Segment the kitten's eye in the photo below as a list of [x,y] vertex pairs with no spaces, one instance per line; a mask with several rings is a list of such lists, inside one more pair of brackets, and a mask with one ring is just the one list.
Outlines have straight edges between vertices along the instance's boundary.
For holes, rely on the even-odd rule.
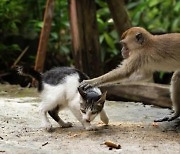
[[83,109],[81,109],[81,112],[85,114],[87,112]]

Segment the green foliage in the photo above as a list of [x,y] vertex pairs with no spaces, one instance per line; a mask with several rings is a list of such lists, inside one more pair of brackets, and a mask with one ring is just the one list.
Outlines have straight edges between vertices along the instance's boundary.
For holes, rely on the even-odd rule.
[[[40,4],[40,1],[32,0],[27,0],[29,1],[23,0],[1,0],[0,5],[0,33],[2,33],[6,35],[23,35],[27,37],[26,35],[28,35],[28,37],[31,37],[34,33],[39,32],[41,27],[39,23],[42,23],[42,19],[43,13],[44,4],[42,0]],[[37,28],[37,27],[39,27],[38,31]]]
[[11,63],[11,65],[13,60],[12,58],[15,52],[19,51],[20,49],[18,45],[16,44],[5,45],[3,42],[2,44],[2,42],[5,37],[5,36],[12,35],[10,34],[16,35],[19,33],[18,24],[21,22],[20,19],[19,19],[23,10],[22,6],[20,5],[20,1],[13,1],[5,0],[1,0],[0,5],[0,36],[1,34],[0,43],[0,61],[2,66],[2,64],[6,65],[7,63]]
[[[5,67],[7,68],[11,66],[15,60],[19,55],[24,48],[24,46],[21,42],[17,43],[18,41],[22,41],[23,37],[24,39],[28,39],[30,40],[39,37],[39,33],[40,29],[39,27],[39,31],[37,31],[35,22],[33,21],[38,21],[43,19],[39,19],[43,16],[42,14],[43,5],[42,3],[43,1],[40,2],[35,0],[27,0],[29,1],[23,0],[1,0],[0,3],[0,55],[0,69]],[[40,10],[39,5],[41,5],[41,9]]]
[[141,26],[153,32],[180,32],[180,20],[179,16],[180,10],[180,1],[178,0],[134,0],[127,5],[128,11],[131,18],[132,24],[135,26]]
[[[129,0],[126,5],[129,16],[131,20],[133,26],[140,26],[145,28],[152,32],[160,33],[173,32],[180,32],[180,20],[179,16],[180,10],[180,1],[178,0]],[[98,24],[100,36],[101,49],[102,53],[102,60],[104,65],[106,65],[109,61],[113,61],[117,54],[120,54],[120,50],[118,48],[118,43],[119,39],[116,31],[114,25],[111,15],[107,6],[107,3],[103,0],[96,0],[97,4],[98,4],[97,17]]]
[[55,8],[53,21],[52,26],[49,45],[51,51],[60,52],[58,53],[64,54],[68,56],[70,53],[71,38],[70,35],[70,28],[68,10],[68,2],[65,0],[57,0],[59,1],[55,1]]
[[14,58],[17,54],[17,52],[18,54],[20,50],[21,52],[21,50],[17,44],[13,44],[9,45],[8,46],[1,43],[0,44],[0,62],[2,66],[0,68],[2,67],[3,69],[5,66],[9,66],[9,64],[12,65],[14,61]]
[[119,53],[119,51],[116,47],[116,44],[118,44],[118,36],[116,31],[114,27],[113,21],[109,10],[106,3],[105,2],[101,0],[97,0],[96,2],[98,6],[97,12],[97,17],[98,27],[100,38],[99,37],[101,48],[101,59],[103,63],[104,67],[109,61],[111,61],[113,57]]
[[[0,5],[0,36],[1,34],[0,41],[0,64],[5,64],[1,67],[9,67],[18,56],[24,48],[18,42],[16,38],[20,37],[25,39],[32,40],[39,39],[40,33],[43,26],[43,18],[46,0],[41,1],[33,0],[1,0]],[[55,4],[54,16],[48,45],[47,52],[51,52],[55,54],[60,54],[64,55],[69,63],[71,63],[70,54],[70,44],[69,25],[68,16],[67,1],[65,0],[62,1],[58,0],[54,2]],[[32,65],[34,63],[35,55],[29,55],[29,61],[32,61]],[[15,43],[11,42],[15,37]],[[14,44],[16,47],[18,48],[14,48]],[[11,40],[9,43],[9,39]],[[9,56],[6,55],[11,55]]]
[[[40,34],[41,29],[43,25],[43,18],[46,0],[1,0],[0,4],[0,63],[4,62],[8,67],[8,60],[12,64],[13,60],[17,57],[24,48],[15,42],[6,42],[7,38],[14,36],[20,36],[26,39],[38,39]],[[134,27],[135,26],[141,26],[153,32],[180,32],[180,20],[179,16],[180,10],[180,0],[128,0],[128,3],[126,4],[129,16]],[[68,0],[55,0],[55,6],[54,15],[51,32],[48,45],[48,53],[55,55],[60,55],[67,60],[65,65],[72,64],[71,49],[71,41],[69,21],[68,6]],[[101,58],[104,65],[106,65],[116,57],[120,54],[119,43],[119,39],[109,10],[106,1],[102,0],[96,0],[97,8],[97,19],[100,38],[99,36],[99,40],[101,45],[102,56]],[[35,55],[29,55],[29,59],[34,63]],[[11,56],[6,56],[9,54]]]
[[[135,26],[140,26],[145,28],[152,32],[159,33],[176,32],[180,32],[180,16],[179,18],[180,10],[180,1],[178,0],[132,0],[127,6],[129,14],[130,18],[131,16],[132,25]],[[163,80],[163,79],[166,74],[165,72],[160,72],[159,75],[159,80]]]
[[7,34],[10,33],[14,33],[14,34],[18,33],[18,24],[20,23],[20,19],[19,19],[23,10],[23,8],[20,4],[20,1],[1,0],[0,5],[0,23],[1,23],[0,27],[0,31],[1,33],[3,32]]

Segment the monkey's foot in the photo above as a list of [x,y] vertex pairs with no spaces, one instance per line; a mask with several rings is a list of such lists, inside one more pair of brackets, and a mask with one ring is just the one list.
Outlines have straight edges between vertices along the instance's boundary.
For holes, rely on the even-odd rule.
[[167,116],[159,119],[154,120],[154,122],[160,122],[167,121],[171,121],[177,118],[178,117],[180,116],[178,115],[169,115],[171,116]]

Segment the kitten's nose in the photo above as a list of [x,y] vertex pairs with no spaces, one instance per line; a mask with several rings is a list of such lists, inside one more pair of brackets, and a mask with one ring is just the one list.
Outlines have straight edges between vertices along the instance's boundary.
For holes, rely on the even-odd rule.
[[90,123],[90,120],[86,119],[86,122]]

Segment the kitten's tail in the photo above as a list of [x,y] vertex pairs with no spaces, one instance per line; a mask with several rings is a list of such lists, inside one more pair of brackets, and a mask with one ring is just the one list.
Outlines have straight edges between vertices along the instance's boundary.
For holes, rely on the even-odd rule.
[[34,69],[21,66],[17,66],[19,67],[16,67],[16,69],[18,73],[19,74],[23,76],[28,76],[37,80],[38,82],[38,90],[39,92],[42,91],[43,87],[42,82],[42,74],[37,71],[34,70]]

